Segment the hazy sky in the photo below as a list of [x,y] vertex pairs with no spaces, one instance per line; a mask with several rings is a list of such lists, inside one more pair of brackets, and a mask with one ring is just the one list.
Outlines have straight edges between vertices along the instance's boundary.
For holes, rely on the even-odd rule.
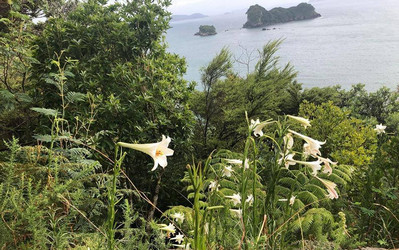
[[221,14],[235,10],[246,9],[250,6],[256,4],[269,8],[278,6],[285,7],[295,5],[301,2],[309,2],[306,0],[172,0],[172,5],[167,9],[174,14],[185,14],[200,13],[208,15],[212,15]]

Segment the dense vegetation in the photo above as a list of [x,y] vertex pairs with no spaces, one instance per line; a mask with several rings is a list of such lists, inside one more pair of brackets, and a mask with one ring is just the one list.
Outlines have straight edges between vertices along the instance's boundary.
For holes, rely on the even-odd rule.
[[242,26],[245,28],[253,28],[270,25],[278,23],[283,23],[287,22],[305,20],[309,19],[313,19],[322,16],[316,12],[314,7],[310,4],[306,3],[301,3],[298,5],[293,7],[287,8],[277,7],[279,8],[274,8],[268,11],[263,7],[257,4],[250,6],[246,13],[247,15],[247,22]]
[[[275,55],[281,41],[269,42],[260,50],[256,67],[252,69],[243,78],[234,72],[232,54],[225,48],[202,70],[200,89],[184,80],[185,61],[178,56],[167,52],[164,35],[169,26],[170,14],[165,10],[170,1],[133,1],[122,4],[96,0],[81,2],[59,0],[50,2],[16,0],[0,4],[0,245],[2,249],[253,249],[334,249],[367,246],[397,247],[399,243],[399,210],[398,203],[399,161],[399,93],[385,88],[369,94],[361,83],[346,91],[337,86],[303,90],[291,65],[281,65]],[[46,16],[46,22],[34,24],[33,19],[38,16]]]

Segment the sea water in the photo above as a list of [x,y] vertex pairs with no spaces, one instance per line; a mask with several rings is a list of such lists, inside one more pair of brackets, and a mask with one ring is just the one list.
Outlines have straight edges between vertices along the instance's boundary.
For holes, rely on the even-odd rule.
[[[265,27],[271,30],[253,29],[243,29],[242,25],[246,22],[245,10],[232,12],[216,16],[212,16],[200,19],[172,22],[166,37],[166,41],[169,45],[168,51],[178,54],[186,59],[188,67],[185,79],[192,81],[200,82],[201,68],[207,65],[212,59],[223,47],[227,47],[233,54],[234,64],[234,70],[243,76],[247,75],[249,62],[249,72],[253,71],[255,65],[258,58],[258,52],[267,42],[278,39],[284,39],[277,54],[280,58],[280,65],[291,64],[298,73],[297,81],[303,84],[304,88],[331,86],[339,84],[345,89],[349,89],[353,84],[361,83],[365,84],[367,90],[374,91],[385,85],[394,91],[399,83],[399,0],[314,0],[310,2],[323,17],[315,19],[275,25]],[[215,25],[218,34],[214,36],[202,37],[194,36],[200,25]]]

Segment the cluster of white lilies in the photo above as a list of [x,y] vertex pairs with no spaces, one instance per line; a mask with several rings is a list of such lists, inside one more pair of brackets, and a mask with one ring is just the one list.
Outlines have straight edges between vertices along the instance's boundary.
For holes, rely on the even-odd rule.
[[[151,171],[157,170],[158,165],[164,168],[167,166],[167,156],[173,156],[174,151],[168,147],[171,141],[171,137],[166,137],[162,134],[162,141],[156,143],[140,144],[132,144],[130,143],[118,142],[118,146],[129,148],[140,151],[147,154],[152,157],[154,161],[154,165]],[[159,224],[160,230],[165,231],[168,237],[174,235],[176,236],[169,238],[179,244],[173,245],[176,247],[185,249],[189,249],[189,242],[185,245],[180,245],[184,240],[184,235],[180,233],[176,234],[176,226],[172,223],[167,224],[169,225],[163,224]],[[173,213],[170,217],[179,223],[183,223],[184,219],[185,219],[184,214],[180,213]]]
[[[285,152],[281,153],[281,157],[278,161],[278,164],[283,165],[289,170],[289,167],[297,164],[301,164],[307,167],[309,167],[313,176],[323,183],[326,188],[328,193],[327,198],[334,199],[338,198],[338,194],[335,189],[336,185],[334,182],[321,178],[317,176],[318,172],[323,169],[323,173],[327,173],[329,176],[332,172],[332,165],[338,164],[327,158],[321,156],[320,148],[326,142],[322,142],[309,137],[292,130],[288,130],[288,133],[284,136]],[[223,166],[222,175],[224,177],[231,177],[233,170],[232,165],[244,166],[244,170],[249,168],[249,161],[247,158],[243,163],[241,160],[233,159],[226,159],[225,162],[230,165]],[[294,143],[294,136],[295,136],[305,141],[302,154],[307,158],[312,157],[315,161],[302,161],[294,159],[296,153],[292,150]],[[264,134],[262,130],[267,125],[274,123],[274,121],[269,120],[261,122],[259,119],[255,120],[251,120],[250,129],[256,137],[262,137]],[[287,115],[287,117],[298,122],[306,128],[311,126],[310,121],[304,118],[295,116]],[[225,197],[231,200],[234,206],[240,205],[242,197],[239,192],[234,194],[226,196]],[[211,181],[208,187],[211,191],[217,190],[219,186],[216,181]],[[242,215],[242,211],[239,207],[238,209],[231,209],[229,210],[239,217]],[[246,200],[249,206],[251,206],[254,198],[251,193]],[[296,196],[291,196],[289,200],[289,205],[293,206]],[[288,199],[279,199],[279,201],[288,201]]]
[[[281,153],[281,157],[277,163],[288,169],[292,166],[298,164],[308,167],[312,175],[320,181],[326,188],[328,193],[327,197],[331,199],[337,199],[338,195],[335,183],[317,176],[320,171],[331,176],[332,170],[331,165],[338,164],[327,158],[321,156],[320,147],[327,142],[322,142],[292,130],[288,128],[288,132],[284,137],[284,152]],[[142,144],[133,144],[121,142],[118,143],[119,146],[129,148],[143,152],[152,157],[154,161],[154,165],[151,171],[154,171],[159,165],[164,168],[167,166],[167,156],[172,156],[174,151],[168,147],[172,138],[162,135],[162,141],[154,143]],[[189,249],[188,244],[180,245],[184,240],[184,235],[180,233],[176,234],[176,229],[173,223],[169,223],[169,225],[164,224],[160,224],[160,229],[166,232],[168,237],[175,235],[171,239],[177,243],[176,247]],[[227,159],[224,161],[228,164],[222,169],[222,177],[231,177],[234,171],[232,165],[237,165],[245,169],[249,169],[249,160],[245,159],[244,161],[235,159]],[[250,129],[256,137],[261,137],[264,135],[262,130],[265,126],[274,122],[269,120],[263,122],[251,120]],[[294,137],[304,141],[303,147],[303,151],[298,154],[305,156],[301,159],[312,159],[308,161],[298,160],[294,158],[298,152],[293,151]],[[298,122],[306,128],[312,125],[309,120],[301,117],[287,115],[288,118]],[[241,196],[239,192],[226,197],[236,206],[241,204]],[[175,213],[169,216],[178,223],[183,223],[184,219],[184,214],[180,213]],[[211,181],[208,187],[210,191],[217,191],[220,186],[217,181]],[[241,209],[231,209],[229,210],[239,217],[243,214]],[[376,130],[378,134],[385,132],[385,126],[377,125]],[[250,207],[254,199],[252,194],[247,197],[246,201]],[[293,205],[295,201],[296,196],[291,196],[289,200],[289,205]],[[288,199],[281,199],[278,201],[288,201]]]
[[[160,228],[160,230],[162,230],[166,232],[168,237],[172,234],[176,234],[174,237],[170,238],[172,240],[176,242],[177,244],[172,245],[179,248],[187,249],[191,249],[189,247],[190,243],[188,243],[184,245],[182,245],[182,243],[184,240],[184,235],[180,233],[177,234],[176,233],[176,228],[173,223],[169,223],[169,225],[163,224],[159,224]],[[169,216],[177,222],[175,223],[183,223],[183,222],[185,218],[184,214],[179,212],[174,213]]]
[[[278,161],[278,164],[288,169],[292,166],[299,164],[309,168],[311,174],[321,182],[327,189],[327,197],[331,199],[337,199],[338,195],[335,183],[317,176],[320,171],[330,176],[333,170],[331,166],[338,164],[327,158],[321,157],[320,147],[327,142],[319,141],[290,129],[288,129],[288,133],[283,137],[284,145],[284,152],[281,153],[281,157]],[[158,165],[164,168],[167,166],[167,156],[172,156],[174,151],[168,147],[171,141],[171,137],[165,137],[163,134],[160,142],[144,144],[135,144],[118,142],[118,146],[129,148],[140,151],[147,154],[152,157],[154,161],[154,165],[151,171],[157,170]],[[160,230],[165,231],[168,237],[175,242],[174,246],[181,249],[190,249],[190,243],[182,244],[184,241],[184,235],[180,233],[176,234],[176,228],[173,222],[168,224],[159,224]],[[244,161],[236,159],[225,159],[226,164],[222,170],[222,177],[231,177],[234,171],[232,164],[249,170],[249,160],[245,159]],[[259,119],[255,120],[251,120],[250,128],[256,138],[264,135],[262,130],[266,125],[276,122],[269,120],[262,122]],[[302,117],[287,115],[288,118],[300,123],[305,129],[311,125],[309,120]],[[293,151],[294,137],[298,138],[304,141],[302,152],[297,152]],[[242,199],[240,193],[226,196],[234,205],[239,207]],[[182,224],[184,220],[184,214],[178,212],[170,215],[170,218],[176,221],[176,223]],[[208,188],[211,191],[217,191],[220,186],[216,180],[209,183]],[[379,124],[374,130],[379,134],[385,133],[386,126]],[[240,207],[237,209],[230,209],[230,211],[238,217],[242,217],[242,211]],[[288,201],[291,207],[294,203],[297,196],[292,196],[288,199],[279,199],[279,201]],[[251,193],[244,201],[251,207],[254,199]],[[305,161],[301,160],[297,160],[294,158],[297,153],[299,153]],[[305,160],[312,158],[312,160],[307,161]]]
[[[318,172],[323,169],[323,173],[328,173],[326,174],[331,175],[332,171],[331,165],[336,165],[337,163],[327,158],[322,157],[320,150],[321,146],[327,142],[323,142],[316,140],[312,138],[289,129],[287,134],[284,136],[285,152],[280,154],[283,156],[279,159],[279,164],[283,164],[288,170],[290,166],[300,164],[310,168],[312,172],[312,175],[324,184],[326,188],[328,193],[327,197],[331,199],[338,199],[338,194],[336,190],[336,184],[328,180],[323,179],[317,176]],[[294,136],[306,142],[303,145],[303,150],[302,154],[307,158],[310,157],[314,159],[313,161],[302,161],[294,159],[296,153],[291,150],[294,144]],[[305,129],[311,126],[310,121],[304,118],[295,116],[287,115],[287,117],[296,121],[303,125]],[[293,204],[295,200],[295,196],[290,198],[290,205],[294,205]]]

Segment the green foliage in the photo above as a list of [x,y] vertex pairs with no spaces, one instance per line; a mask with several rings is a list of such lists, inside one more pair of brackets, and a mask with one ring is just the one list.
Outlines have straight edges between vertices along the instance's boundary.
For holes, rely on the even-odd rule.
[[358,232],[363,232],[362,238],[372,244],[379,241],[389,239],[386,246],[394,246],[398,244],[399,240],[397,236],[399,233],[398,229],[399,221],[397,216],[399,212],[397,205],[399,195],[398,184],[399,179],[398,162],[398,149],[399,141],[398,136],[378,135],[378,142],[379,146],[373,162],[369,165],[368,174],[362,176],[360,181],[365,183],[364,188],[360,190],[359,195],[353,198],[356,209],[356,216],[359,221]]
[[325,233],[331,231],[331,227],[334,221],[333,215],[327,210],[323,208],[312,208],[307,211],[299,218],[292,224],[292,229],[295,233],[295,231],[302,231],[303,235],[311,238],[314,237],[320,241],[327,240],[327,236],[329,236]]
[[191,100],[191,105],[198,121],[198,127],[195,133],[196,149],[202,157],[208,152],[216,148],[243,148],[241,143],[246,136],[246,132],[243,128],[247,126],[242,118],[247,111],[249,118],[256,117],[265,118],[274,117],[278,114],[286,113],[289,110],[296,109],[291,104],[296,102],[296,90],[297,85],[294,81],[296,74],[288,63],[282,69],[278,65],[278,58],[275,54],[281,41],[277,41],[266,44],[260,54],[260,58],[256,66],[255,71],[243,79],[231,73],[224,79],[219,79],[227,74],[231,66],[228,55],[224,48],[203,71],[202,79],[204,90],[196,94]]
[[205,149],[200,153],[207,154],[208,135],[211,129],[210,127],[213,120],[220,115],[219,111],[215,107],[218,103],[218,99],[212,91],[219,80],[229,74],[232,67],[231,56],[228,50],[225,47],[209,64],[207,67],[202,68],[202,75],[201,77],[203,89],[201,92],[197,91],[190,101],[192,109],[196,116],[197,120],[196,133],[195,132],[196,139]]
[[[397,138],[384,135],[378,136],[378,144],[376,133],[366,122],[350,116],[350,112],[341,109],[329,102],[318,105],[307,103],[301,104],[300,115],[312,118],[312,126],[308,129],[317,139],[327,138],[327,142],[335,142],[324,146],[322,152],[330,156],[341,165],[335,168],[335,173],[340,177],[333,180],[338,183],[347,182],[351,179],[350,185],[346,185],[346,188],[341,190],[341,195],[349,197],[340,205],[354,208],[345,211],[351,223],[357,226],[351,229],[361,241],[367,241],[371,244],[375,244],[380,239],[390,239],[389,245],[394,246],[397,240],[394,236],[397,230],[398,222],[395,218],[397,211],[395,206],[398,195],[396,186],[398,181],[397,168]],[[375,94],[369,95],[381,101],[377,93],[382,93],[383,89]],[[364,105],[360,103],[356,109],[360,110]],[[354,244],[355,242],[346,241],[342,244]],[[348,99],[354,101],[359,97]],[[372,112],[366,116],[373,116]],[[382,108],[381,114],[385,113]],[[365,112],[361,117],[365,117]],[[338,205],[336,209],[341,209]],[[359,112],[355,115],[360,116]]]
[[384,86],[375,92],[367,92],[364,84],[358,84],[353,86],[349,91],[344,90],[343,91],[339,85],[329,87],[305,89],[301,95],[301,100],[317,105],[321,105],[322,103],[330,101],[335,105],[339,107],[350,111],[352,117],[365,120],[369,124],[373,125],[378,122],[388,125],[388,131],[395,131],[398,126],[398,119],[397,119],[399,107],[397,102],[398,92],[389,89]]
[[[141,138],[146,139],[155,139],[162,133],[171,135],[178,141],[189,128],[190,114],[185,103],[190,90],[181,76],[185,69],[183,61],[176,56],[166,53],[165,46],[160,44],[163,32],[168,28],[168,13],[161,8],[168,3],[151,4],[147,1],[136,1],[123,5],[116,4],[110,5],[95,1],[91,1],[80,6],[65,19],[50,19],[47,24],[42,36],[35,41],[39,48],[35,51],[35,56],[42,64],[34,69],[33,78],[36,82],[37,94],[42,97],[43,106],[50,107],[59,104],[54,99],[59,99],[54,93],[55,86],[45,79],[51,78],[51,74],[58,70],[56,66],[52,61],[57,61],[56,55],[63,51],[60,63],[62,66],[68,58],[78,61],[68,70],[75,75],[68,78],[68,91],[84,93],[90,92],[98,104],[96,123],[90,127],[95,134],[104,128],[113,131],[114,137],[118,137],[122,140],[131,141]],[[169,74],[173,70],[177,74]]]
[[[123,213],[123,226],[117,229],[117,233],[122,234],[122,240],[117,240],[117,249],[141,250],[144,249],[167,249],[167,245],[165,243],[165,238],[158,229],[159,227],[152,222],[148,222],[143,219],[138,213],[132,210],[132,206],[127,199],[125,199],[122,207]],[[151,228],[150,233],[148,232],[147,228]],[[151,239],[150,241],[147,239]]]
[[175,207],[165,213],[170,216],[173,212],[178,211],[188,216],[183,228],[195,234],[188,234],[198,249],[203,249],[205,242],[213,248],[232,248],[259,249],[281,247],[288,247],[291,243],[306,239],[310,239],[325,243],[336,238],[338,246],[347,242],[348,237],[344,236],[338,237],[336,232],[346,230],[346,221],[333,215],[329,208],[331,204],[326,197],[325,185],[321,180],[328,180],[335,183],[344,188],[351,179],[351,170],[346,166],[337,166],[331,175],[320,173],[315,177],[309,174],[309,168],[301,164],[291,164],[288,169],[284,167],[286,154],[294,152],[302,156],[302,161],[308,157],[301,153],[302,146],[292,149],[284,143],[291,121],[279,121],[269,122],[264,129],[267,133],[258,140],[251,135],[256,125],[250,125],[242,154],[236,153],[226,150],[220,150],[209,158],[204,166],[198,165],[194,167],[190,167],[183,181],[188,183],[188,198],[193,200],[193,209],[181,206]]
[[7,15],[0,19],[0,129],[2,132],[0,135],[0,148],[3,148],[2,141],[11,139],[13,135],[17,135],[22,142],[30,141],[33,129],[32,125],[33,112],[29,112],[29,108],[33,101],[29,94],[30,83],[29,79],[32,66],[37,62],[32,56],[32,51],[34,47],[31,42],[36,36],[34,33],[33,24],[29,16],[20,13],[21,9],[24,8],[24,4],[19,1],[14,1],[9,6],[9,11]]
[[[110,3],[100,0],[78,2],[74,0],[38,1],[14,0],[0,6],[0,237],[0,247],[7,249],[101,249],[108,243],[109,249],[168,249],[175,242],[159,231],[158,218],[177,227],[177,232],[186,235],[182,245],[189,243],[196,249],[274,249],[298,248],[335,249],[374,245],[395,248],[399,243],[398,185],[399,181],[399,138],[396,132],[399,126],[398,93],[385,88],[369,93],[361,83],[346,91],[337,86],[304,90],[295,80],[296,74],[290,64],[281,66],[276,54],[281,41],[269,42],[259,52],[259,60],[252,73],[249,68],[250,55],[247,62],[248,73],[244,78],[232,71],[232,58],[228,49],[223,49],[201,72],[202,90],[196,90],[182,78],[186,69],[185,60],[167,52],[164,35],[169,27],[168,1],[130,1],[123,3]],[[115,141],[138,142],[157,141],[164,134],[172,137],[175,154],[165,169],[149,173],[152,163],[147,156],[140,153],[128,154],[122,166],[119,161],[115,170],[109,155],[114,154]],[[289,128],[327,143],[320,148],[322,156],[338,162],[330,175],[325,164],[316,177],[307,165],[298,163],[285,166],[287,153],[295,153],[294,158],[303,161],[315,161],[317,156],[304,155],[302,138],[295,137],[293,148],[288,148],[285,138]],[[289,9],[276,8],[268,12],[260,6],[251,6],[247,14],[251,25],[289,21],[316,15],[313,8],[305,3]],[[254,118],[275,119],[263,128],[264,136],[257,138],[252,136]],[[298,114],[311,120],[311,127],[304,130],[294,121],[280,115]],[[335,182],[339,199],[332,201],[326,197],[326,185],[323,181]],[[190,164],[186,172],[184,167],[193,152],[193,159],[205,159],[213,149],[217,149],[205,163]],[[387,125],[387,132],[377,136],[373,128],[376,123]],[[44,23],[33,24],[32,19],[38,16],[48,17]],[[175,219],[176,212],[184,215],[184,220]],[[242,198],[235,202],[237,195]]]
[[[61,106],[79,114],[77,119],[67,113],[64,118],[79,124],[80,132],[86,131],[84,142],[104,152],[108,155],[113,153],[115,141],[137,142],[156,141],[164,134],[173,138],[174,147],[178,155],[165,171],[182,176],[184,163],[188,153],[194,120],[188,105],[188,100],[193,89],[182,77],[186,69],[184,60],[175,55],[166,52],[166,46],[163,42],[164,34],[169,27],[170,13],[164,9],[171,3],[167,1],[136,1],[108,4],[104,1],[92,1],[80,4],[64,18],[51,18],[47,20],[42,35],[35,40],[36,49],[33,56],[41,63],[33,68],[32,81],[34,81],[36,106],[56,109]],[[127,175],[146,192],[155,192],[155,186],[150,184],[149,180],[156,182],[161,177],[147,173],[151,168],[147,158],[141,154],[130,154],[125,161]],[[59,90],[57,73],[63,65],[65,73],[61,78],[68,83],[63,101],[57,94]],[[162,180],[171,182],[175,188],[179,188],[178,179],[165,174]],[[161,182],[160,201],[171,201]],[[35,130],[37,134],[43,134],[42,130],[46,129],[45,121],[41,120],[41,126]],[[86,98],[89,103],[77,102]],[[136,206],[146,209],[143,203]]]
[[330,101],[335,105],[339,107],[343,107],[343,100],[344,102],[346,96],[346,92],[343,90],[341,90],[341,86],[337,85],[336,86],[326,87],[321,88],[317,87],[314,87],[309,89],[305,89],[301,95],[302,102],[303,101],[307,101],[308,103],[312,103],[316,105],[320,105],[323,103]]
[[373,93],[368,93],[365,89],[365,84],[359,84],[353,86],[351,90],[347,94],[347,102],[346,106],[348,106],[352,112],[353,115],[359,118],[363,119],[373,117],[380,123],[385,123],[389,116],[395,114],[399,111],[399,106],[397,100],[399,96],[399,92],[392,92],[388,87],[383,87]]
[[92,186],[97,182],[101,183],[103,177],[95,172],[100,166],[97,161],[87,162],[86,157],[74,155],[74,160],[66,155],[68,150],[64,149],[60,151],[42,146],[30,147],[20,147],[16,139],[6,145],[11,149],[8,160],[0,163],[1,173],[1,197],[0,201],[2,221],[0,228],[1,232],[0,245],[12,248],[48,248],[55,249],[64,248],[74,242],[74,245],[85,244],[81,241],[74,241],[74,236],[78,237],[83,233],[89,233],[96,234],[96,232],[80,213],[85,214],[88,219],[98,222],[102,220],[101,216],[105,207],[101,198],[101,186]]
[[[84,143],[87,139],[87,133],[78,131],[85,125],[81,123],[70,123],[65,117],[71,116],[70,103],[85,100],[84,95],[79,93],[65,94],[68,88],[67,80],[70,75],[66,69],[66,65],[61,66],[59,59],[53,63],[58,65],[59,73],[51,76],[61,98],[61,113],[54,109],[42,108],[31,108],[35,111],[47,117],[51,122],[50,134],[39,135],[35,137],[42,143],[34,147],[20,147],[16,139],[6,144],[11,152],[8,161],[0,164],[6,174],[0,178],[2,196],[0,201],[3,221],[5,226],[0,226],[0,230],[5,233],[0,238],[0,243],[4,246],[40,249],[46,248],[55,249],[85,246],[92,246],[98,248],[107,238],[109,249],[114,249],[120,243],[114,239],[116,227],[120,222],[115,211],[119,198],[133,194],[131,190],[117,188],[117,175],[120,170],[122,159],[119,160],[113,177],[107,175],[99,162],[91,159],[93,155]],[[149,237],[143,228],[130,229],[126,241],[130,240],[135,237]],[[108,190],[108,217],[106,221],[103,215],[106,210],[104,190]],[[154,247],[163,246],[162,240],[157,239]],[[101,235],[96,243],[90,242],[90,237],[97,237]],[[148,244],[147,240],[143,239],[143,245]],[[104,225],[104,231],[97,225]],[[78,115],[74,118],[79,121]],[[43,144],[50,145],[46,148]]]
[[329,102],[318,105],[304,102],[306,103],[301,105],[299,114],[304,117],[308,117],[313,120],[312,125],[308,130],[313,134],[316,139],[322,140],[326,139],[327,142],[331,142],[322,148],[322,153],[333,158],[333,159],[341,164],[351,165],[355,167],[355,172],[359,174],[359,170],[364,169],[372,161],[372,157],[376,149],[376,140],[375,133],[371,127],[366,125],[362,120],[350,117],[350,113],[341,109]]

